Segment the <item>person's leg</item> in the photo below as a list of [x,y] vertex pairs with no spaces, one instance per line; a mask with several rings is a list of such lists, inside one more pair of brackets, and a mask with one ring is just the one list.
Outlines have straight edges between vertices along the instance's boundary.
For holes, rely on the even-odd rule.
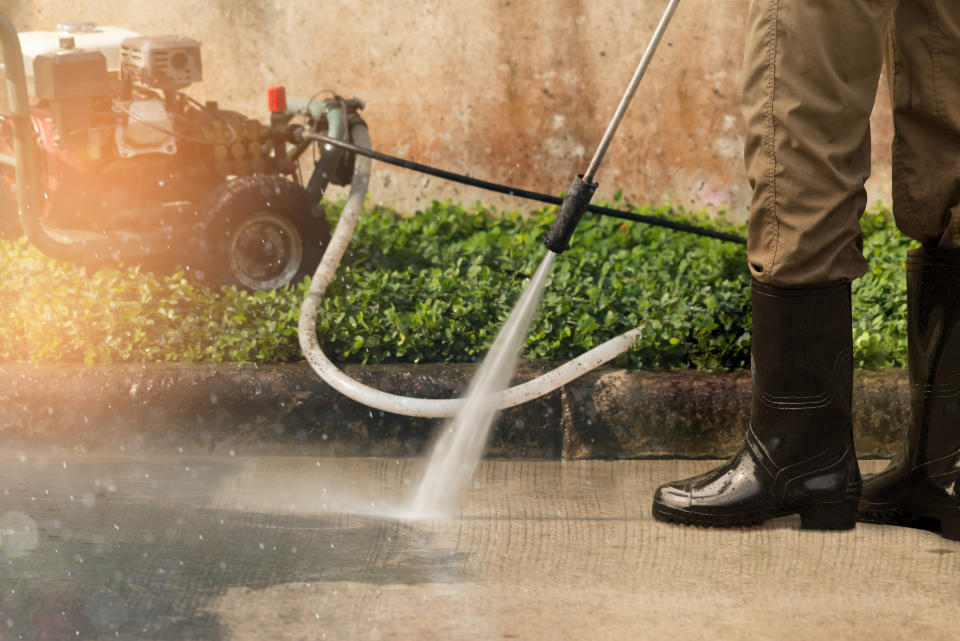
[[937,519],[946,538],[960,539],[960,15],[960,4],[952,0],[902,0],[895,7],[886,57],[894,116],[894,212],[899,228],[924,246],[909,253],[907,266],[909,361],[911,385],[911,419],[903,454],[881,474],[865,479],[859,510],[862,521],[913,525],[917,519]]
[[750,7],[743,77],[743,107],[747,125],[746,164],[754,195],[751,207],[748,254],[752,276],[753,322],[752,363],[754,388],[751,422],[744,447],[731,461],[702,476],[661,486],[654,497],[653,514],[658,519],[691,524],[728,526],[752,524],[782,514],[800,514],[802,527],[832,529],[853,528],[860,478],[853,447],[851,419],[852,349],[849,283],[866,271],[859,220],[867,200],[864,188],[870,161],[869,120],[879,80],[889,3],[878,0],[753,0]]
[[897,225],[904,234],[918,241],[925,247],[960,248],[960,4],[955,0],[900,0],[895,3],[885,54],[895,130],[893,145],[893,207]]
[[870,114],[874,105],[883,59],[884,34],[889,17],[889,3],[873,0],[752,0],[747,25],[747,39],[742,79],[742,106],[747,128],[745,158],[747,173],[753,192],[750,215],[748,255],[752,276],[762,282],[783,287],[831,282],[851,282],[866,272],[859,221],[868,200],[864,184],[870,173]]

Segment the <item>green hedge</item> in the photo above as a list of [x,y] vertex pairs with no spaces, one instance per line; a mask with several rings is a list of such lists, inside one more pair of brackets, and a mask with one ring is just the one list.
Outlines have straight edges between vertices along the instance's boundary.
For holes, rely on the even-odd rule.
[[[483,355],[545,251],[537,238],[548,228],[555,211],[552,207],[525,215],[435,202],[430,208],[407,218],[380,207],[365,213],[319,313],[320,341],[338,362],[412,362],[471,361]],[[306,283],[275,291],[250,294],[228,287],[217,293],[180,275],[158,276],[132,268],[86,274],[82,268],[48,259],[22,241],[0,241],[0,360],[109,362],[206,361],[287,362],[301,360],[296,334],[296,320]],[[644,322],[645,335],[619,363],[648,368],[743,368],[748,362],[750,336],[749,285],[744,247],[649,226],[589,215],[579,226],[572,249],[558,259],[526,347],[527,358],[566,359]],[[900,365],[905,359],[903,250],[909,245],[895,230],[888,212],[876,209],[863,218],[871,270],[854,288],[856,360],[859,366]],[[641,213],[693,222],[743,234],[745,229],[701,214],[642,208]],[[330,206],[332,224],[339,210]]]

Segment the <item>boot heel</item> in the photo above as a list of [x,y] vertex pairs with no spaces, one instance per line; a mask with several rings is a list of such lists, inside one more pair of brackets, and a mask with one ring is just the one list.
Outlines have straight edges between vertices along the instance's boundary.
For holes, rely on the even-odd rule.
[[941,534],[944,538],[955,541],[960,541],[960,515],[952,515],[948,517],[943,517],[940,519],[941,529]]
[[857,502],[848,502],[832,503],[806,506],[798,512],[801,521],[800,528],[804,530],[847,530],[855,528]]

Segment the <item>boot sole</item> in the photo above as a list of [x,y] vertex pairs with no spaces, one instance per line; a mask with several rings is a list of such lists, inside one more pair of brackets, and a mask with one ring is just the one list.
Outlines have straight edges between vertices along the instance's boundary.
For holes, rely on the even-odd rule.
[[857,520],[861,522],[873,524],[909,527],[918,527],[919,523],[909,510],[905,508],[899,507],[897,508],[858,508],[857,515]]
[[960,508],[944,507],[924,507],[920,506],[909,510],[904,508],[890,509],[859,509],[857,515],[858,521],[867,523],[908,527],[937,532],[948,540],[960,541]]
[[758,526],[770,519],[793,515],[800,515],[800,530],[849,530],[855,528],[857,513],[857,501],[840,501],[834,502],[787,506],[758,513],[737,514],[733,515],[705,514],[673,508],[654,502],[652,510],[653,517],[660,521],[695,526],[725,528]]

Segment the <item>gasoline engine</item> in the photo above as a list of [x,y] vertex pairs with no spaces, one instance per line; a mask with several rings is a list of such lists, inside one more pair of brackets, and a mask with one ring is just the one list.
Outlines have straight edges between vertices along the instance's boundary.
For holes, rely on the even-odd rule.
[[[199,103],[183,91],[204,77],[200,43],[183,35],[146,36],[124,29],[80,23],[57,25],[57,30],[19,33],[35,146],[34,189],[42,193],[38,213],[49,237],[76,240],[107,234],[132,238],[144,248],[144,255],[182,264],[211,284],[233,284],[250,289],[272,289],[313,272],[329,239],[329,227],[319,202],[328,184],[349,184],[353,155],[329,145],[321,147],[297,134],[307,129],[347,141],[350,122],[359,120],[360,101],[332,95],[324,100],[287,100],[282,86],[269,88],[271,116],[268,123],[222,108],[214,101]],[[18,185],[9,161],[3,166],[0,217],[16,221]],[[4,116],[0,130],[0,157],[13,157],[13,118]],[[313,173],[304,180],[301,163],[312,149]]]

